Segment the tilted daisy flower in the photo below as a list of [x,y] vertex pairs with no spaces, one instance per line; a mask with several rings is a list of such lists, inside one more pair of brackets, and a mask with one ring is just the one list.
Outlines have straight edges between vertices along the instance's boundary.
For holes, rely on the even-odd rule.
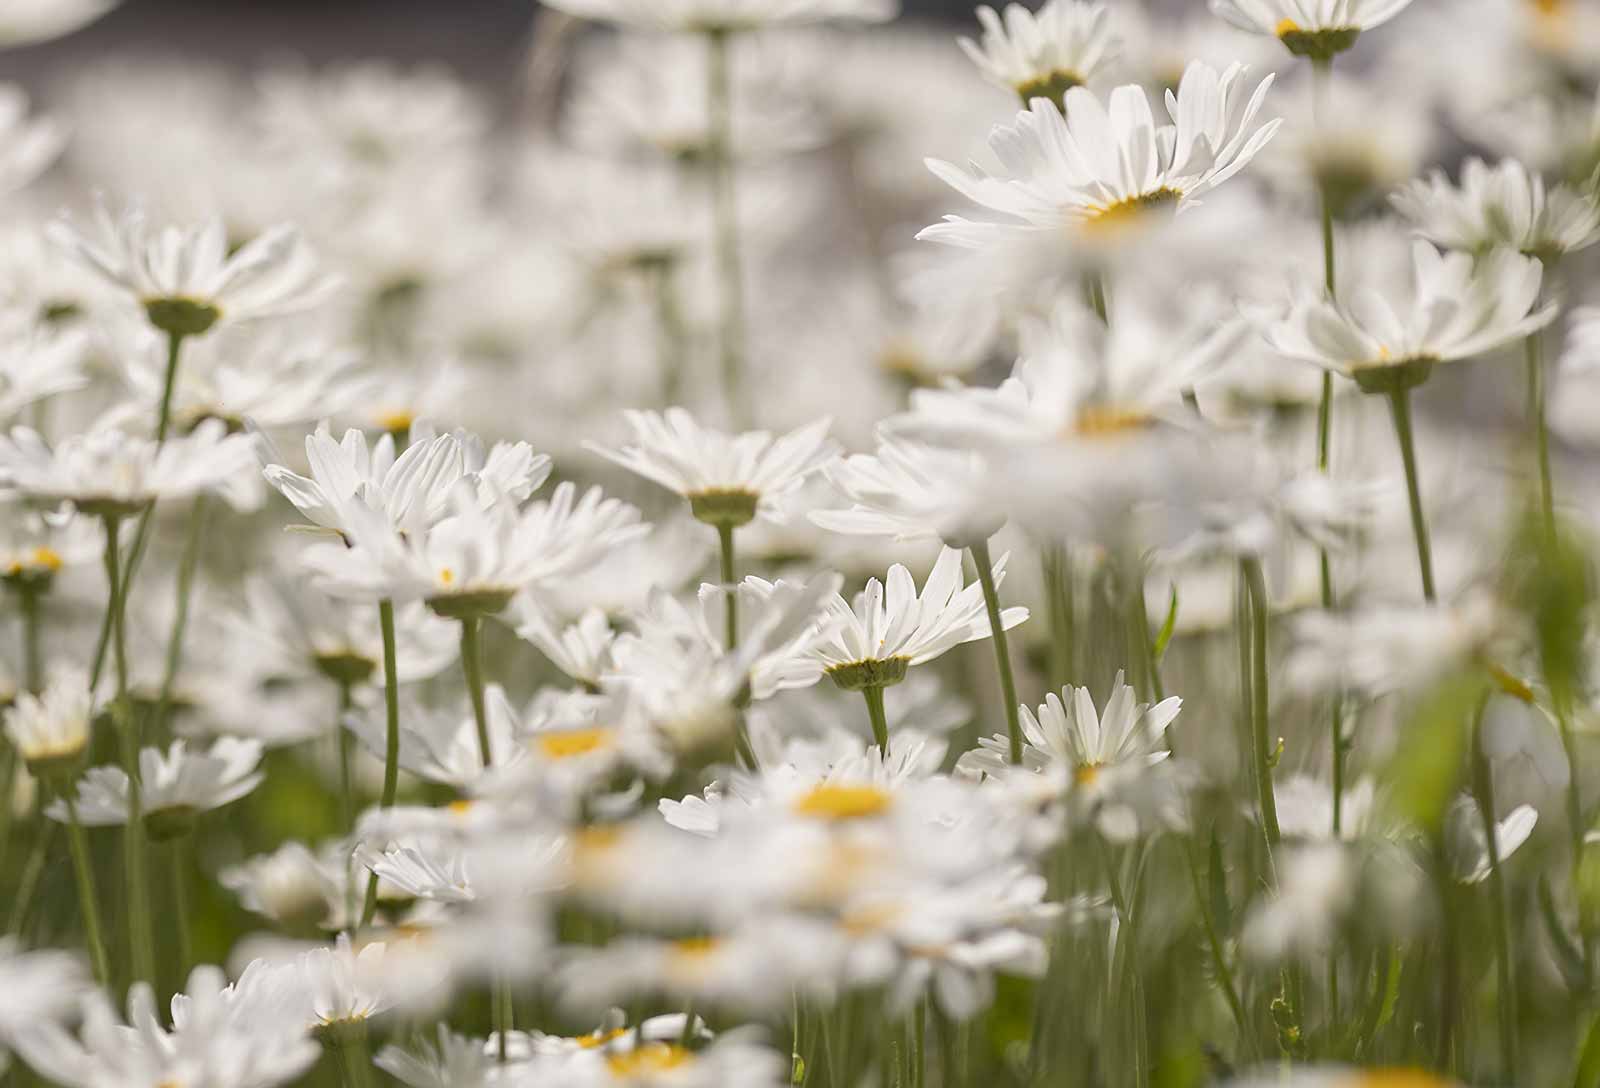
[[1343,790],[1340,801],[1340,824],[1336,836],[1333,824],[1333,794],[1330,782],[1303,774],[1295,774],[1277,781],[1274,786],[1279,826],[1283,838],[1313,841],[1332,839],[1354,840],[1376,829],[1379,814],[1376,784],[1371,777],[1363,777]]
[[219,217],[197,226],[153,229],[142,210],[132,207],[117,219],[103,202],[98,204],[88,233],[65,218],[50,225],[50,238],[110,283],[132,296],[143,308],[151,324],[172,337],[204,334],[220,321],[242,321],[303,309],[325,300],[337,284],[319,270],[317,260],[296,229],[287,225],[275,227],[230,253],[226,228]]
[[1391,202],[1399,213],[1412,222],[1418,234],[1439,246],[1480,254],[1501,246],[1548,262],[1600,242],[1600,194],[1558,184],[1547,189],[1544,178],[1514,159],[1506,159],[1493,168],[1477,158],[1469,158],[1462,167],[1459,184],[1452,184],[1442,170],[1435,170],[1427,179],[1414,181],[1394,195]]
[[[398,762],[401,768],[430,782],[443,784],[465,791],[483,778],[486,771],[509,765],[521,754],[515,734],[520,720],[499,684],[489,684],[485,692],[486,719],[491,766],[485,769],[472,711],[469,707],[433,708],[411,702],[403,704]],[[348,714],[344,724],[380,759],[387,750],[385,714],[381,705]]]
[[963,37],[957,42],[990,82],[1016,93],[1025,104],[1037,96],[1061,103],[1068,89],[1088,84],[1114,57],[1118,42],[1104,4],[1073,0],[1048,0],[1036,13],[1015,2],[1007,5],[1002,14],[985,5],[976,10],[984,31],[980,44]]
[[24,950],[13,937],[0,938],[0,1072],[4,1072],[7,1062],[7,1051],[25,1036],[35,1036],[42,1026],[68,1020],[77,1013],[80,1001],[92,991],[93,984],[81,959],[69,951],[47,948]]
[[[1463,795],[1455,799],[1447,813],[1445,834],[1452,869],[1457,879],[1464,883],[1473,884],[1487,880],[1491,872],[1491,860],[1481,811],[1473,798]],[[1531,806],[1523,803],[1495,822],[1494,832],[1497,858],[1502,863],[1523,845],[1531,835],[1538,821],[1539,812]]]
[[[1023,765],[1034,770],[1065,770],[1076,789],[1093,792],[1114,786],[1119,778],[1164,761],[1170,756],[1164,733],[1181,710],[1182,700],[1175,695],[1153,705],[1137,703],[1137,695],[1118,672],[1103,712],[1097,710],[1088,687],[1065,687],[1059,697],[1051,692],[1036,714],[1025,706],[1020,709],[1024,736]],[[1007,767],[1008,737],[998,735],[979,739],[980,748],[963,755],[962,768],[973,772],[996,772]]]
[[[191,830],[197,815],[234,801],[253,791],[265,777],[259,768],[263,748],[259,741],[221,738],[205,752],[191,752],[184,740],[174,741],[165,753],[156,748],[144,748],[139,755],[142,814],[152,838],[167,839]],[[121,767],[101,766],[89,769],[77,783],[76,800],[77,817],[86,826],[124,825],[128,820],[129,802],[128,777]],[[58,800],[45,810],[50,818],[63,822],[69,817],[66,804]]]
[[[0,195],[8,194],[29,184],[55,160],[66,142],[66,132],[62,126],[49,118],[29,118],[29,100],[20,87],[0,82]],[[5,13],[0,13],[0,42],[3,42]]]
[[534,1081],[570,1088],[723,1088],[737,1084],[741,1088],[781,1088],[790,1080],[789,1059],[759,1041],[759,1032],[737,1029],[723,1032],[703,1049],[690,1049],[677,1042],[639,1041],[628,1031],[603,1046],[535,1059],[528,1069]]
[[72,330],[61,331],[45,327],[0,331],[0,419],[12,418],[22,409],[51,396],[81,388],[88,384],[90,379],[84,368],[89,343],[83,334]]
[[353,545],[325,544],[307,550],[304,561],[331,593],[357,600],[423,600],[438,614],[457,619],[501,611],[521,589],[573,574],[599,561],[608,549],[644,533],[638,510],[593,488],[581,495],[570,481],[557,486],[550,499],[522,508],[507,497],[485,505],[473,485],[459,480],[450,493],[450,515],[419,532],[399,533],[383,513],[358,506],[346,531]]
[[256,995],[245,981],[230,987],[220,969],[207,965],[193,969],[184,993],[173,996],[171,1030],[166,1027],[148,982],[136,982],[129,988],[127,1024],[123,1024],[103,995],[85,1003],[82,1027],[73,1035],[57,1024],[41,1024],[21,1052],[32,1067],[52,1081],[73,1088],[100,1088],[109,1084],[152,1086],[175,1084],[207,1085],[211,1088],[269,1088],[298,1080],[319,1057],[321,1049],[308,1037],[305,1026],[285,1016],[270,995]]
[[606,613],[598,608],[588,608],[573,622],[563,625],[549,607],[534,593],[523,593],[513,603],[516,634],[540,649],[552,664],[572,680],[590,690],[598,692],[602,677],[610,670],[613,646],[618,634]]
[[55,670],[42,694],[20,693],[3,717],[5,735],[36,776],[41,775],[42,767],[72,765],[88,746],[93,716],[94,702],[86,673],[78,666],[66,666]]
[[1278,352],[1354,379],[1363,391],[1389,394],[1424,382],[1435,364],[1470,358],[1494,350],[1548,324],[1556,316],[1556,305],[1537,306],[1543,270],[1538,259],[1499,249],[1479,258],[1460,252],[1444,254],[1420,239],[1412,246],[1412,275],[1409,293],[1400,299],[1367,287],[1341,296],[1338,302],[1308,295],[1283,319],[1264,330],[1269,343]]
[[[964,584],[961,552],[947,547],[941,551],[920,592],[906,566],[892,565],[883,583],[874,577],[851,602],[836,594],[825,607],[835,622],[828,636],[813,651],[827,673],[843,689],[889,686],[903,679],[909,667],[931,661],[958,645],[992,636],[980,583]],[[1027,620],[1029,613],[1025,607],[1011,607],[1001,612],[1002,627],[1008,630]],[[1003,582],[1007,555],[1000,556],[993,567],[996,584]]]
[[843,534],[891,537],[899,541],[936,537],[955,548],[990,539],[1004,523],[1004,513],[996,508],[989,466],[982,456],[968,449],[945,448],[882,433],[875,453],[854,455],[831,462],[823,470],[828,483],[852,504],[847,508],[811,511],[810,520],[823,528]]
[[241,906],[292,930],[306,924],[329,929],[341,928],[351,869],[348,845],[333,843],[314,852],[301,842],[290,840],[269,854],[257,855],[220,871],[217,882],[237,895]]
[[837,453],[837,447],[825,437],[831,421],[824,418],[777,438],[759,430],[733,435],[701,425],[683,408],[670,408],[664,413],[632,411],[624,413],[636,441],[615,451],[589,442],[585,447],[687,499],[695,518],[713,524],[744,525],[759,515],[772,516],[776,500],[799,487],[810,474],[826,465]]
[[1387,22],[1409,6],[1412,0],[1210,0],[1211,9],[1228,22],[1244,30],[1278,38],[1292,54],[1323,61],[1350,48],[1362,32]]
[[69,33],[99,18],[117,6],[119,0],[12,0],[0,14],[0,46],[13,46],[52,39]]
[[137,513],[152,502],[188,498],[204,493],[216,493],[235,507],[244,508],[257,501],[254,441],[247,435],[230,435],[221,421],[206,421],[189,434],[159,442],[105,426],[68,436],[53,448],[36,432],[21,426],[0,437],[0,487],[8,487],[31,498],[53,503],[68,502],[87,515],[118,518]]
[[1092,238],[1105,227],[1133,222],[1163,209],[1182,211],[1243,168],[1277,131],[1279,121],[1255,122],[1273,78],[1270,74],[1246,97],[1243,84],[1245,69],[1236,63],[1221,73],[1199,61],[1187,67],[1176,94],[1168,93],[1166,104],[1172,123],[1157,126],[1144,90],[1136,85],[1118,86],[1106,100],[1079,86],[1066,92],[1064,110],[1039,97],[1011,125],[995,127],[988,142],[1001,167],[996,173],[975,165],[972,171],[930,158],[928,168],[958,192],[1004,218],[992,221],[972,221],[956,215],[922,231],[919,237],[971,248],[985,248],[1015,235],[1038,236],[1039,232],[1064,232],[1064,237]]
[[551,6],[578,16],[655,30],[724,32],[756,29],[765,26],[835,20],[883,21],[892,18],[898,10],[898,0],[553,0]]

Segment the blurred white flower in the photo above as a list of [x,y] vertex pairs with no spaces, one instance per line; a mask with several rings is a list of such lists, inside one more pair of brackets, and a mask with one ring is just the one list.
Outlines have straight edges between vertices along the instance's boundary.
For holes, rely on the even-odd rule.
[[1417,234],[1438,245],[1477,254],[1500,246],[1548,261],[1600,242],[1600,195],[1592,184],[1586,192],[1560,184],[1547,187],[1543,177],[1511,158],[1491,168],[1478,158],[1469,158],[1462,167],[1459,184],[1452,184],[1442,170],[1434,170],[1426,180],[1413,181],[1391,198],[1396,210],[1414,224]]
[[90,737],[94,704],[86,672],[73,664],[55,669],[41,695],[20,692],[13,704],[3,712],[4,732],[19,755],[30,764],[72,760],[87,747]]
[[1210,9],[1235,26],[1254,33],[1276,37],[1294,54],[1324,61],[1354,44],[1358,34],[1387,22],[1409,6],[1412,0],[1210,0]]
[[[1461,795],[1453,801],[1447,815],[1446,834],[1452,868],[1456,879],[1469,884],[1481,883],[1489,878],[1491,871],[1491,860],[1481,812],[1475,800]],[[1523,803],[1495,822],[1494,835],[1498,859],[1502,864],[1527,841],[1538,821],[1539,812],[1531,806]]]
[[578,16],[656,30],[738,32],[776,24],[811,22],[832,19],[887,20],[898,12],[898,0],[553,0],[551,6]]
[[[67,132],[58,122],[48,118],[30,118],[28,97],[20,88],[10,83],[0,83],[0,150],[0,195],[8,194],[27,185],[52,164],[66,143]],[[0,46],[5,43],[11,11],[0,12]]]
[[964,37],[957,42],[992,84],[1014,91],[1026,104],[1036,95],[1060,102],[1069,88],[1089,84],[1114,57],[1119,44],[1105,5],[1084,0],[1048,0],[1036,13],[1015,2],[1006,6],[1002,15],[986,5],[976,10],[984,32],[980,44]]
[[[191,752],[184,740],[174,741],[166,751],[146,747],[138,754],[142,813],[153,837],[166,838],[191,828],[196,814],[214,809],[243,797],[255,789],[265,777],[259,766],[263,748],[259,741],[220,738],[205,752]],[[118,766],[91,767],[76,784],[76,817],[86,826],[121,825],[128,821],[129,784],[127,774]],[[65,822],[69,815],[64,801],[56,800],[45,811],[50,818]]]

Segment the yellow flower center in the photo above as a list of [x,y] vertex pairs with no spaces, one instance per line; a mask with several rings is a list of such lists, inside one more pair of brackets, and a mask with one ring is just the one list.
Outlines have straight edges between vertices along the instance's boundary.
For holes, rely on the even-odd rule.
[[396,433],[408,431],[414,423],[416,416],[414,412],[408,409],[401,408],[379,412],[376,418],[377,423],[383,430]]
[[627,1033],[628,1028],[617,1028],[607,1031],[598,1030],[578,1037],[574,1041],[583,1049],[595,1049]]
[[1389,1068],[1363,1071],[1351,1082],[1352,1088],[1448,1088],[1453,1082],[1421,1070],[1405,1068]]
[[475,801],[462,799],[453,801],[448,804],[448,810],[452,815],[463,816],[471,812],[474,807]]
[[1081,787],[1087,787],[1092,785],[1100,778],[1102,771],[1102,763],[1087,763],[1078,766],[1074,769],[1073,776],[1074,783]]
[[34,549],[30,558],[31,564],[35,567],[53,572],[59,571],[63,564],[62,558],[57,552],[50,548],[42,546]]
[[449,586],[453,585],[456,577],[454,570],[450,567],[442,567],[439,572],[439,581],[442,586]]
[[1274,34],[1281,39],[1289,34],[1298,32],[1301,28],[1293,19],[1285,18],[1278,22],[1274,28]]
[[611,1055],[606,1058],[608,1070],[616,1077],[623,1078],[643,1076],[679,1068],[693,1061],[693,1054],[685,1048],[673,1044],[651,1043],[629,1051]]
[[844,821],[880,815],[890,807],[893,797],[887,792],[871,785],[849,785],[821,784],[794,801],[793,811],[800,815],[831,821]]
[[1120,407],[1113,405],[1091,405],[1080,410],[1073,423],[1073,431],[1078,437],[1093,438],[1114,436],[1147,427],[1152,421],[1149,414],[1137,409]]
[[610,747],[612,743],[612,730],[603,726],[574,730],[542,732],[534,738],[534,742],[541,754],[549,759],[558,760],[583,756]]
[[605,852],[614,848],[621,842],[622,831],[614,825],[594,825],[578,829],[574,834],[573,840],[574,848],[580,854],[596,854]]
[[1098,231],[1128,224],[1142,217],[1146,212],[1175,204],[1182,198],[1182,193],[1175,189],[1165,186],[1150,192],[1127,197],[1107,205],[1088,208],[1084,225],[1093,230]]

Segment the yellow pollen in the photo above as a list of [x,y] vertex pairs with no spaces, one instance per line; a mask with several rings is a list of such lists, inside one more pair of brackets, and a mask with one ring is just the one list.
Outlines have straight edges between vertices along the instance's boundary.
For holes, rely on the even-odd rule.
[[578,1037],[574,1040],[582,1049],[595,1049],[615,1039],[627,1034],[628,1028],[616,1028],[608,1031],[596,1031]]
[[693,1060],[693,1054],[685,1048],[676,1045],[661,1043],[650,1043],[630,1051],[609,1055],[606,1060],[608,1069],[617,1078],[637,1077],[668,1071],[685,1065]]
[[843,821],[879,815],[886,811],[892,803],[891,794],[871,785],[845,785],[821,784],[794,801],[793,811],[800,815],[826,820]]
[[1452,1082],[1422,1070],[1403,1068],[1370,1069],[1357,1075],[1351,1083],[1352,1088],[1449,1088]]
[[859,937],[867,936],[881,931],[904,912],[900,904],[888,903],[874,904],[844,912],[840,919],[841,928],[849,935]]
[[700,936],[680,939],[672,942],[671,947],[673,953],[678,956],[697,959],[708,957],[720,948],[721,942],[716,937]]
[[382,429],[392,432],[403,432],[409,430],[414,423],[416,417],[413,411],[403,408],[380,412],[375,419]]
[[1102,765],[1098,763],[1087,763],[1077,766],[1073,773],[1073,779],[1075,784],[1081,787],[1087,787],[1093,785],[1100,777],[1102,770]]
[[41,546],[34,549],[30,558],[32,566],[54,572],[59,571],[63,564],[62,558],[57,552],[50,548]]
[[1285,18],[1278,22],[1274,28],[1274,34],[1281,39],[1289,34],[1297,32],[1301,29],[1293,19]]
[[610,747],[612,743],[612,730],[604,727],[596,727],[575,730],[543,732],[535,737],[534,741],[540,752],[548,759],[559,760],[582,756]]
[[1085,407],[1078,413],[1072,428],[1078,436],[1090,438],[1112,436],[1136,430],[1149,425],[1151,418],[1147,413],[1131,408],[1121,408],[1111,405]]
[[574,848],[581,853],[598,853],[607,851],[615,847],[621,841],[622,833],[620,829],[611,825],[595,825],[578,829],[574,835]]
[[1170,187],[1162,187],[1153,191],[1123,198],[1107,205],[1089,208],[1083,226],[1095,232],[1128,224],[1142,217],[1144,213],[1156,209],[1175,205],[1182,197],[1182,193]]
[[474,802],[470,800],[456,800],[449,803],[447,807],[450,813],[454,815],[464,815],[470,812],[474,807]]
[[439,581],[441,585],[448,586],[454,584],[455,578],[455,573],[451,567],[443,567],[439,573]]
[[1491,662],[1487,667],[1492,678],[1502,691],[1531,705],[1535,700],[1535,694],[1528,684],[1504,667]]

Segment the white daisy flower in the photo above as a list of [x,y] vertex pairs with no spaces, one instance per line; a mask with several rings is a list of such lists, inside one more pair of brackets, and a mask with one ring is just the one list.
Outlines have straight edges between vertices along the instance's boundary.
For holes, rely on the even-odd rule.
[[[1279,827],[1283,838],[1311,841],[1334,839],[1332,790],[1329,782],[1304,774],[1294,774],[1276,781],[1274,787]],[[1344,790],[1341,798],[1339,839],[1351,842],[1374,830],[1378,816],[1376,783],[1369,777],[1362,777]]]
[[[169,838],[192,828],[196,815],[223,806],[252,792],[266,776],[259,770],[262,748],[260,741],[219,738],[205,753],[191,752],[183,740],[174,741],[165,753],[155,747],[141,750],[139,760],[142,813],[153,839]],[[84,826],[124,825],[129,817],[128,777],[121,767],[101,766],[89,769],[77,783],[76,800],[77,817]],[[58,799],[45,810],[48,817],[64,823],[68,817],[67,805]]]
[[[504,1075],[504,1066],[496,1059],[497,1039],[485,1040],[455,1034],[443,1023],[437,1026],[437,1045],[424,1039],[411,1044],[413,1050],[390,1043],[375,1055],[373,1063],[409,1088],[481,1088]],[[520,1064],[528,1056],[519,1049],[513,1059],[508,1045],[508,1065]]]
[[87,385],[90,379],[84,368],[89,341],[81,331],[36,327],[0,334],[0,419],[12,418],[22,409],[51,396],[79,389]]
[[426,852],[412,845],[394,845],[380,852],[363,845],[356,849],[356,859],[370,871],[406,897],[424,899],[442,903],[470,903],[479,897],[468,871],[466,855],[459,850],[442,850]]
[[1409,6],[1412,0],[1210,0],[1211,10],[1233,25],[1249,32],[1276,37],[1295,55],[1325,61],[1351,47],[1361,32],[1387,22]]
[[1493,168],[1474,156],[1463,165],[1459,184],[1452,184],[1443,170],[1436,170],[1425,180],[1414,181],[1395,194],[1391,201],[1398,212],[1412,222],[1418,235],[1440,246],[1478,254],[1501,246],[1547,262],[1600,241],[1600,198],[1594,191],[1579,191],[1560,183],[1547,189],[1544,178],[1514,159],[1506,159]]
[[471,483],[458,481],[451,493],[450,515],[423,530],[409,533],[398,531],[383,513],[359,506],[346,530],[353,546],[326,544],[308,549],[303,560],[331,593],[360,600],[422,600],[441,615],[457,618],[501,611],[520,590],[572,574],[596,563],[607,550],[645,532],[637,509],[593,488],[579,497],[576,485],[566,481],[556,488],[550,499],[521,508],[507,498],[485,505]]
[[766,26],[841,19],[873,22],[891,19],[898,11],[898,0],[553,0],[551,6],[581,17],[654,30],[720,32],[751,30]]
[[0,435],[0,487],[9,487],[29,497],[51,503],[69,502],[89,516],[123,517],[140,511],[152,502],[188,498],[203,493],[216,493],[238,509],[257,502],[254,441],[247,435],[230,435],[222,422],[209,419],[187,434],[160,443],[107,426],[70,435],[53,448],[36,432],[27,427],[15,427],[9,435]]
[[529,1068],[539,1082],[570,1088],[725,1088],[734,1084],[744,1088],[781,1088],[790,1081],[790,1060],[757,1041],[752,1031],[723,1032],[704,1049],[692,1050],[673,1042],[648,1041],[636,1043],[629,1032],[604,1046],[536,1060]]
[[44,41],[62,36],[96,20],[117,6],[120,0],[10,0],[0,15],[0,46],[14,46]]
[[81,1000],[93,991],[93,984],[82,960],[72,953],[58,949],[24,950],[13,937],[0,938],[0,1071],[4,1070],[7,1049],[14,1047],[21,1038],[35,1036],[45,1025],[67,1020],[76,1014]]
[[103,996],[85,1003],[83,1024],[76,1036],[53,1024],[40,1025],[20,1050],[30,1065],[52,1081],[71,1088],[99,1088],[106,1085],[204,1084],[213,1088],[268,1088],[298,1080],[322,1053],[307,1035],[305,1026],[283,1015],[276,1003],[243,978],[238,986],[229,986],[219,968],[201,965],[190,974],[185,992],[172,998],[172,1029],[166,1027],[149,983],[135,982],[128,992],[128,1020],[125,1026]]
[[[961,552],[947,547],[941,551],[920,592],[907,568],[895,563],[882,583],[874,577],[851,602],[836,594],[825,607],[833,623],[829,635],[812,650],[828,675],[843,688],[890,685],[903,679],[908,668],[935,659],[957,645],[992,637],[980,583],[963,584]],[[1017,606],[1001,611],[1002,629],[1009,630],[1028,619],[1028,608]],[[1002,554],[993,566],[996,586],[1003,582],[1008,555]]]
[[1408,295],[1397,298],[1369,287],[1341,295],[1339,302],[1308,295],[1282,320],[1265,330],[1269,343],[1278,352],[1353,378],[1365,392],[1389,392],[1424,382],[1434,364],[1472,358],[1519,339],[1551,322],[1558,311],[1554,302],[1538,308],[1543,266],[1538,259],[1499,249],[1481,258],[1459,252],[1444,254],[1420,239],[1412,247],[1412,278]]
[[89,743],[94,707],[94,701],[86,672],[78,666],[64,666],[54,670],[42,694],[20,693],[13,704],[3,713],[4,731],[17,752],[37,773],[40,765],[72,763],[83,751]]
[[1026,105],[1033,97],[1044,97],[1060,104],[1069,89],[1090,83],[1115,56],[1118,41],[1104,4],[1074,0],[1048,0],[1036,13],[1015,2],[1007,5],[1002,15],[989,6],[978,7],[977,16],[983,28],[981,44],[964,37],[957,42],[990,82],[1016,93]]
[[587,608],[574,622],[562,625],[547,605],[532,593],[523,593],[513,603],[516,634],[540,649],[553,665],[572,680],[590,690],[598,691],[603,676],[610,670],[613,646],[618,635],[604,611],[598,608]]
[[[473,713],[469,707],[433,708],[407,701],[401,716],[401,742],[398,759],[401,768],[430,782],[447,785],[463,791],[480,781],[486,772]],[[516,737],[520,719],[499,684],[488,684],[485,690],[486,723],[488,732],[491,769],[508,765],[521,754]],[[348,715],[344,723],[376,757],[382,759],[387,750],[385,708],[376,704]]]
[[755,431],[734,435],[699,425],[687,411],[673,407],[664,413],[631,411],[624,413],[636,443],[614,451],[590,442],[585,447],[687,499],[696,518],[716,524],[743,525],[758,516],[772,517],[777,499],[799,488],[808,476],[836,457],[838,448],[825,437],[831,421],[825,417],[776,439],[766,432]]
[[1449,605],[1378,606],[1346,613],[1308,612],[1295,620],[1295,643],[1285,664],[1289,685],[1306,692],[1353,691],[1376,697],[1396,691],[1425,688],[1429,683],[1478,658],[1507,627],[1507,615],[1486,596],[1474,595]]
[[[0,83],[0,150],[0,195],[8,194],[26,186],[47,169],[60,153],[66,142],[66,129],[50,118],[29,118],[29,100],[21,88],[9,83]],[[0,45],[4,42],[8,12],[0,13]]]
[[[1491,861],[1481,813],[1476,801],[1464,795],[1454,799],[1447,815],[1446,833],[1452,869],[1456,878],[1463,883],[1474,884],[1487,880],[1491,872]],[[1531,805],[1523,804],[1518,806],[1495,823],[1494,833],[1498,859],[1502,864],[1529,839],[1538,821],[1539,814]]]
[[829,484],[852,504],[848,508],[811,511],[809,520],[827,530],[850,535],[886,536],[902,542],[935,537],[958,549],[973,541],[986,541],[1003,527],[1004,513],[996,509],[989,466],[981,456],[967,449],[947,449],[885,434],[880,435],[877,453],[854,455],[831,462],[823,470]]
[[351,871],[348,847],[333,842],[315,853],[301,842],[290,840],[271,853],[255,856],[221,870],[217,878],[220,885],[236,894],[242,907],[292,929],[304,924],[330,929],[340,927]]
[[1087,238],[1109,226],[1137,220],[1162,209],[1182,211],[1243,168],[1278,130],[1278,120],[1254,124],[1273,78],[1270,74],[1245,98],[1242,81],[1246,69],[1236,63],[1221,73],[1198,61],[1187,68],[1175,96],[1169,91],[1166,106],[1173,123],[1157,126],[1144,90],[1136,85],[1118,86],[1105,102],[1084,87],[1071,88],[1065,95],[1065,111],[1039,97],[1009,126],[996,126],[988,141],[1001,166],[997,173],[975,165],[973,172],[930,158],[927,166],[946,183],[976,203],[1006,218],[975,222],[956,215],[922,231],[919,237],[971,248],[984,248],[1013,236],[1030,237],[1046,231]]
[[108,282],[128,293],[142,306],[152,325],[174,337],[203,334],[220,321],[243,321],[308,308],[328,298],[337,282],[319,271],[318,262],[295,228],[285,225],[275,227],[230,253],[226,228],[220,217],[189,228],[170,226],[154,231],[142,210],[131,207],[117,219],[101,201],[87,233],[67,219],[57,220],[49,229],[50,238]]

